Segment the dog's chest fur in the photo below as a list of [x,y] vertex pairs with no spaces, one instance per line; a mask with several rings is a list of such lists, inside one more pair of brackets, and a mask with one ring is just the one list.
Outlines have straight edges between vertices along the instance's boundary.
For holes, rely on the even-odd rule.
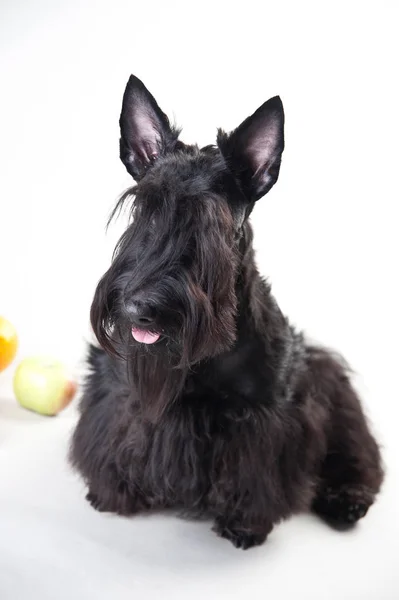
[[[270,423],[275,427],[276,420],[269,419],[267,415],[279,411],[279,404],[290,402],[290,386],[286,384],[294,372],[298,373],[303,362],[302,347],[289,328],[285,333],[285,342],[273,361],[267,360],[269,345],[249,331],[240,331],[234,348],[230,351],[196,366],[187,376],[182,393],[167,409],[160,419],[154,424],[144,417],[142,407],[129,382],[125,363],[92,349],[90,362],[95,370],[104,374],[103,385],[106,391],[103,409],[109,413],[107,419],[109,426],[105,434],[115,446],[115,454],[118,458],[115,468],[119,476],[139,487],[140,491],[153,506],[180,506],[190,513],[213,510],[218,503],[218,490],[221,485],[225,496],[227,484],[231,491],[231,497],[241,498],[246,492],[246,481],[257,477],[258,452],[269,458],[276,449],[269,446],[274,432],[267,432]],[[279,382],[284,386],[284,397],[278,396]],[[260,487],[268,485],[264,477],[257,478]],[[115,400],[113,405],[109,404],[108,395],[112,391]],[[277,340],[272,340],[275,352],[278,345]]]

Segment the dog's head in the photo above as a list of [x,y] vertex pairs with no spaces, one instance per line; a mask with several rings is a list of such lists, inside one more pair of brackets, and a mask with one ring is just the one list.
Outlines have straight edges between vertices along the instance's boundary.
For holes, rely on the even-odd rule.
[[92,325],[101,345],[110,352],[128,355],[135,350],[152,354],[166,353],[172,365],[179,367],[188,366],[226,350],[234,344],[236,332],[237,288],[241,258],[240,244],[247,219],[256,201],[270,190],[278,178],[284,142],[284,115],[281,100],[277,97],[271,98],[229,135],[219,130],[216,145],[202,148],[186,145],[179,140],[179,131],[173,128],[153,97],[139,79],[131,75],[125,91],[120,121],[120,158],[138,184],[123,195],[119,205],[128,198],[132,198],[132,220],[118,243],[111,266],[98,284],[91,310]]

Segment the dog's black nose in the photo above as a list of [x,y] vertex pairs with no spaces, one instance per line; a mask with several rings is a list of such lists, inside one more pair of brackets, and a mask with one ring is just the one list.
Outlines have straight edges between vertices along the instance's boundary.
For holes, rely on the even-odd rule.
[[154,323],[156,315],[154,308],[147,303],[142,301],[134,300],[130,300],[125,303],[125,309],[128,317],[133,324],[140,326],[148,326]]

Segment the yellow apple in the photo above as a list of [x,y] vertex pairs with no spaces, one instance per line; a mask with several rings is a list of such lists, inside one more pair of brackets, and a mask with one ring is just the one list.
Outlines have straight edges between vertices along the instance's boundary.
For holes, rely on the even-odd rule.
[[71,379],[64,365],[59,361],[46,357],[30,357],[23,360],[19,365],[16,370],[13,383],[15,396],[20,404],[25,408],[36,412],[43,415],[56,415],[67,406],[75,394],[77,387],[76,383]]

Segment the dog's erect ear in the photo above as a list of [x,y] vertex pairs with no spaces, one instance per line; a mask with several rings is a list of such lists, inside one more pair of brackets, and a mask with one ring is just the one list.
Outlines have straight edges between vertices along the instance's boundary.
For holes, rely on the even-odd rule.
[[257,200],[269,191],[278,179],[282,153],[284,149],[284,114],[283,107],[280,97],[276,96],[268,100],[252,115],[245,120],[239,127],[229,134],[219,130],[217,139],[219,147],[230,169],[240,182],[244,193],[251,202]]
[[121,136],[120,141],[120,157],[127,170],[135,180],[141,179],[150,165],[160,156],[174,148],[179,132],[172,128],[166,115],[162,112],[154,98],[141,81],[136,77],[131,75],[127,84],[123,99],[120,123]]

